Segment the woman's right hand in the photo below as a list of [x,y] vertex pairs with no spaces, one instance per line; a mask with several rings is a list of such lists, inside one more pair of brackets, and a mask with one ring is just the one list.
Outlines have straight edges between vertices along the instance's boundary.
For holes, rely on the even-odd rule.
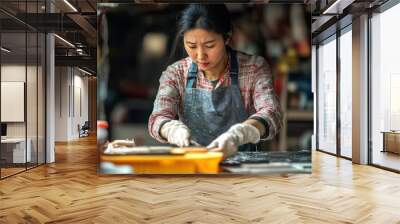
[[188,127],[182,122],[178,120],[171,120],[163,125],[161,129],[161,134],[170,144],[174,144],[180,147],[189,146],[190,142],[190,131]]

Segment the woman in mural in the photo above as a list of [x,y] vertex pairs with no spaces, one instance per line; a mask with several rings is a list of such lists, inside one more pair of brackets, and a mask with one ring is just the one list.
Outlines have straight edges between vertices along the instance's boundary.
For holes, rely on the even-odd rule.
[[272,75],[264,58],[239,52],[230,48],[229,44],[232,37],[232,26],[229,12],[225,5],[216,5],[192,4],[183,10],[178,25],[178,35],[188,56],[168,66],[161,76],[159,89],[154,104],[153,111],[149,119],[149,131],[151,136],[161,142],[173,144],[182,147],[197,143],[205,146],[212,151],[223,151],[225,158],[241,150],[255,150],[255,144],[262,140],[268,140],[273,138],[282,126],[280,105],[273,87]]

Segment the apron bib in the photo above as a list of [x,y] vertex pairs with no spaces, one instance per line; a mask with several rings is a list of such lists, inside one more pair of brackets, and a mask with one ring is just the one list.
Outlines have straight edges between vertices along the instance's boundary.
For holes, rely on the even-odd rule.
[[[232,85],[228,87],[221,87],[211,91],[203,89],[196,89],[196,82],[198,70],[196,63],[192,63],[190,67],[184,94],[184,108],[182,120],[189,128],[191,132],[192,139],[205,146],[209,144],[220,135],[228,130],[233,125],[245,121],[248,116],[244,108],[238,83],[238,65],[235,51],[229,49],[230,55],[230,74]],[[240,151],[254,151],[256,148],[254,144],[246,144],[238,147]]]

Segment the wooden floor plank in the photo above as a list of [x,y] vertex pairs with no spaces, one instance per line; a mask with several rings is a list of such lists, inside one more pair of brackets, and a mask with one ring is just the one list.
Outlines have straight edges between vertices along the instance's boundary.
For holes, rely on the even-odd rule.
[[0,223],[212,223],[400,223],[400,175],[373,167],[352,164],[350,161],[341,159],[319,152],[313,152],[313,174],[260,176],[250,175],[213,177],[209,176],[114,176],[96,175],[96,140],[93,136],[69,143],[56,145],[56,163],[36,168],[0,181]]

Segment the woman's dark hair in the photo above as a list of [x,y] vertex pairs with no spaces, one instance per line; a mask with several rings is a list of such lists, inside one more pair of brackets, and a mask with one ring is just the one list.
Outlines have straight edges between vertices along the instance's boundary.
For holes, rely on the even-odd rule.
[[208,31],[212,31],[218,34],[221,34],[225,42],[228,39],[232,31],[232,26],[229,12],[227,8],[224,4],[190,4],[183,10],[178,21],[178,30],[177,35],[175,39],[173,48],[169,62],[175,55],[178,44],[182,42],[183,37],[184,33],[192,29],[198,28],[207,30]]
[[213,4],[209,5],[203,4],[191,4],[185,9],[183,11],[179,20],[178,25],[178,35],[183,36],[185,32],[192,29],[199,28],[214,32],[223,36],[224,40],[228,38],[229,33],[231,32],[232,28],[229,11],[224,4]]

